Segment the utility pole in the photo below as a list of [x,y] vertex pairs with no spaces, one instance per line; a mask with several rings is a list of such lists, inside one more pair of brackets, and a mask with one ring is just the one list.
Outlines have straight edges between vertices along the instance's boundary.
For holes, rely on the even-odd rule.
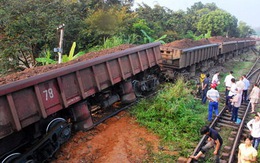
[[54,52],[58,52],[58,63],[60,64],[62,61],[62,57],[63,49],[62,48],[63,44],[64,30],[65,24],[61,24],[63,25],[59,25],[59,27],[57,29],[60,33],[59,47],[58,48],[54,48]]

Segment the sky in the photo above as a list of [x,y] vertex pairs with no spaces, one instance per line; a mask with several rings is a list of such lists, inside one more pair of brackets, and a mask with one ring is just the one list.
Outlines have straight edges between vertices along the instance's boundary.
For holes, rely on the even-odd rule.
[[138,4],[144,3],[152,7],[156,4],[166,7],[174,11],[182,10],[187,11],[187,8],[189,8],[195,3],[200,1],[204,4],[213,2],[220,8],[226,11],[237,18],[239,20],[237,21],[242,21],[253,28],[260,27],[260,0],[135,0],[135,4],[140,3]]

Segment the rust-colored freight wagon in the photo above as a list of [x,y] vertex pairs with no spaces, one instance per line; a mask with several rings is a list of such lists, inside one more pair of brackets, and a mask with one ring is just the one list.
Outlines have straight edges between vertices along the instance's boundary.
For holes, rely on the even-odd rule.
[[256,40],[246,40],[245,43],[245,47],[255,46],[254,45],[256,44]]
[[[142,45],[89,60],[84,61],[54,70],[22,80],[0,86],[0,144],[1,148],[0,152],[0,156],[8,154],[9,150],[16,148],[15,145],[21,143],[19,138],[13,139],[7,138],[10,134],[18,132],[41,120],[41,121],[54,115],[58,112],[67,108],[85,99],[122,82],[125,82],[136,75],[158,65],[161,61],[160,47],[160,42]],[[71,112],[73,112],[74,119],[83,121],[82,128],[88,128],[93,124],[89,110],[82,112],[80,107],[74,107]],[[36,133],[31,133],[29,134],[33,135]],[[9,143],[14,145],[6,145]]]
[[162,56],[163,62],[162,60],[162,65],[165,67],[180,69],[188,67],[200,62],[211,58],[215,58],[215,60],[217,56],[219,51],[218,48],[218,44],[207,44],[209,45],[205,45],[193,47],[192,48],[180,49],[172,47],[165,47],[161,46],[160,48]]
[[245,48],[245,40],[241,40],[243,41],[237,41],[237,50],[240,50]]
[[222,42],[219,47],[220,49],[220,54],[223,54],[233,52],[237,50],[237,41],[231,41],[229,42]]

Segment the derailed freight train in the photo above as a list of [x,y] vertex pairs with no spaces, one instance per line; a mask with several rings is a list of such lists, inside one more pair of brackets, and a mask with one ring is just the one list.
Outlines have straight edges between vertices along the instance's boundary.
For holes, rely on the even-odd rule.
[[52,156],[58,150],[60,146],[70,138],[72,130],[87,130],[91,128],[95,125],[94,118],[92,114],[92,110],[93,106],[97,106],[102,109],[107,108],[119,100],[122,103],[130,103],[136,100],[137,96],[144,92],[154,90],[159,83],[158,77],[164,72],[171,72],[165,75],[167,75],[184,69],[188,71],[195,71],[196,67],[210,62],[228,58],[229,55],[239,54],[243,50],[255,45],[255,40],[244,40],[241,42],[212,44],[182,49],[177,49],[173,47],[166,48],[159,43],[151,43],[108,54],[107,55],[84,61],[63,67],[21,80],[6,84],[0,86],[0,159],[3,163],[10,162],[42,162]]
[[[202,41],[198,43],[194,43],[199,45],[196,46],[188,47],[187,46],[181,47],[176,44],[169,43],[161,46],[161,52],[163,60],[161,65],[163,70],[164,75],[169,79],[175,79],[179,75],[186,77],[190,77],[195,75],[196,70],[198,69],[203,72],[207,71],[211,67],[217,63],[222,63],[231,58],[244,52],[248,51],[250,47],[253,47],[257,42],[253,39],[234,39],[238,41],[225,39],[221,38],[222,39],[215,38],[212,38]],[[185,44],[191,44],[186,42],[185,42]]]

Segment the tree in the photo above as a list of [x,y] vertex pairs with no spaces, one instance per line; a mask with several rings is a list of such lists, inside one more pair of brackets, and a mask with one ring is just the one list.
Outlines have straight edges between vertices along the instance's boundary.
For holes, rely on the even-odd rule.
[[170,24],[169,30],[170,29],[178,34],[175,39],[182,39],[183,37],[190,28],[189,23],[187,21],[187,16],[184,11],[180,10],[175,12],[174,12],[171,17],[168,21],[168,24]]
[[99,9],[92,14],[88,17],[85,20],[86,23],[88,28],[84,30],[84,34],[88,37],[92,37],[92,45],[102,44],[103,40],[105,39],[113,36],[119,34],[127,28],[128,28],[129,24],[125,22],[131,21],[128,19],[133,19],[134,17],[133,13],[130,13],[127,7],[120,7],[122,8],[114,7],[110,7],[110,8],[103,10],[105,9]]
[[244,22],[242,21],[240,21],[238,25],[239,37],[245,38],[243,37],[249,37],[251,35],[255,33],[255,31],[249,26]]
[[[136,10],[136,12],[138,16],[138,18],[145,21],[147,26],[152,30],[149,31],[145,30],[147,34],[153,38],[158,38],[162,36],[163,35],[167,35],[167,38],[163,39],[167,42],[173,41],[174,40],[178,37],[178,33],[174,25],[178,26],[176,25],[183,26],[182,21],[178,22],[174,20],[174,12],[171,10],[165,7],[159,6],[161,5],[156,5],[152,8],[146,4],[142,3]],[[178,14],[176,14],[176,17],[180,17],[179,21],[183,16],[182,13]]]
[[195,34],[199,35],[202,33],[198,33],[197,29],[198,23],[202,17],[203,16],[208,14],[213,11],[217,10],[218,8],[215,3],[206,3],[205,5],[201,2],[197,2],[189,8],[187,8],[187,23],[189,27],[189,30],[193,32]]
[[[0,11],[1,21],[1,28],[0,33],[2,37],[0,45],[1,53],[0,59],[1,61],[0,67],[2,72],[11,69],[15,69],[18,67],[27,68],[35,66],[35,58],[37,58],[43,49],[53,48],[58,46],[57,44],[56,29],[61,23],[66,25],[65,34],[64,51],[67,46],[69,50],[71,44],[80,32],[81,22],[80,8],[81,8],[80,4],[69,0],[55,1],[57,0],[22,0],[24,1],[10,0],[6,1],[2,0],[0,2],[1,7]],[[70,43],[66,42],[70,39]]]
[[236,30],[237,24],[237,20],[235,17],[228,13],[222,10],[216,10],[209,13],[210,14],[203,15],[201,19],[199,21],[197,27],[198,31],[204,34],[208,32],[211,32],[212,36],[232,36],[231,33],[231,32]]

